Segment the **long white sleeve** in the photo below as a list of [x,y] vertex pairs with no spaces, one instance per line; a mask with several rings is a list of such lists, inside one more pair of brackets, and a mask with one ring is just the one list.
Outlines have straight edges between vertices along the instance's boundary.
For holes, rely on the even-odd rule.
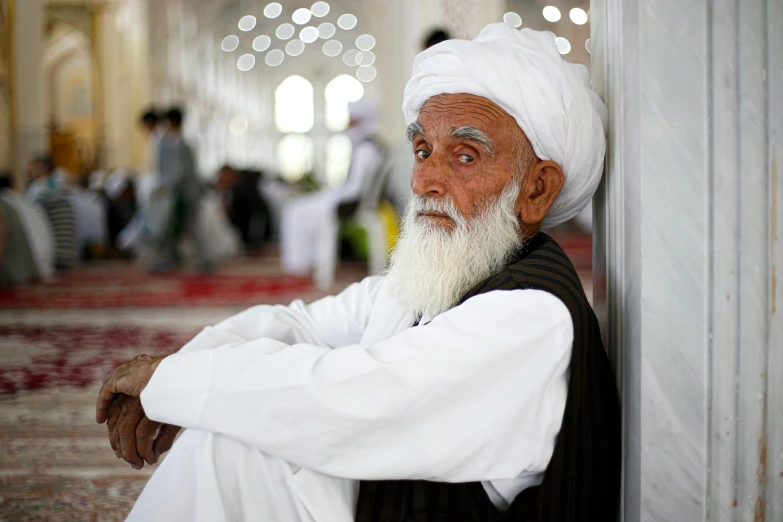
[[532,290],[495,291],[476,296],[425,325],[405,330],[364,350],[355,344],[335,350],[312,344],[288,344],[270,339],[261,339],[214,350],[177,354],[164,360],[141,396],[146,413],[154,420],[225,434],[305,468],[340,477],[356,479],[423,479],[454,482],[507,479],[543,471],[549,462],[562,419],[567,391],[567,375],[573,336],[571,318],[563,303],[548,293]]
[[287,306],[277,305],[255,306],[225,320],[213,327],[207,327],[181,349],[179,353],[184,353],[217,348],[222,346],[239,344],[263,338],[275,339],[287,344],[306,343],[322,346],[336,347],[359,342],[369,320],[383,277],[373,276],[351,285],[336,296],[330,296],[306,305],[299,299]]

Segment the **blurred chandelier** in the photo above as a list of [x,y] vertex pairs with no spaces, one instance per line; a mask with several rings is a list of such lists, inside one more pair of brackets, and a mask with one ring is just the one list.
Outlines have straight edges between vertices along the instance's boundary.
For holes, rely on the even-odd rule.
[[[362,34],[354,39],[354,47],[344,46],[344,41],[338,39],[338,29],[346,32],[354,30],[359,22],[353,13],[334,13],[329,3],[325,1],[317,1],[309,9],[300,7],[287,15],[281,2],[273,2],[266,4],[260,13],[245,13],[237,22],[238,33],[225,36],[221,42],[221,50],[227,53],[240,53],[236,65],[241,71],[246,72],[263,63],[270,67],[280,66],[286,58],[293,58],[304,54],[308,47],[314,44],[318,45],[326,57],[340,59],[346,66],[355,68],[355,76],[363,82],[371,82],[378,76],[374,65],[376,58],[372,50],[376,44],[376,39],[371,34]],[[264,22],[279,19],[279,23],[275,29],[267,27],[266,35],[260,30]],[[252,53],[264,54],[263,59],[256,59]],[[349,41],[353,38],[346,34],[343,39]],[[250,44],[243,43],[248,37]],[[323,44],[318,42],[325,39]]]

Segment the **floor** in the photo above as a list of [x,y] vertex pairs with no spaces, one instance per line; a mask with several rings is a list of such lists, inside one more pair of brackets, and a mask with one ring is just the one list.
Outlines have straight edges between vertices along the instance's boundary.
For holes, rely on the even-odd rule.
[[[275,255],[240,259],[204,278],[194,274],[151,276],[127,261],[105,261],[83,266],[46,284],[31,285],[10,291],[0,289],[0,521],[122,521],[154,470],[154,466],[137,471],[112,454],[104,427],[93,422],[98,384],[107,371],[138,353],[168,354],[176,351],[201,329],[256,303],[287,303],[299,297],[309,301],[323,295],[306,279],[282,275]],[[589,280],[590,240],[563,244],[579,270],[589,295],[592,287]],[[332,293],[363,277],[363,265],[342,264]]]

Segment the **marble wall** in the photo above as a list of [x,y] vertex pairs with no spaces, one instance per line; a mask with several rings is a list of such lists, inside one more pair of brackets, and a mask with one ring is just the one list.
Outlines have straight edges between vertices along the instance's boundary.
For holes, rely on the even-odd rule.
[[783,202],[783,187],[777,182],[783,165],[783,3],[777,0],[593,0],[591,7],[594,87],[603,95],[611,112],[606,176],[596,201],[596,264],[606,268],[595,280],[604,287],[608,343],[623,396],[625,459],[622,521],[783,521],[783,384],[783,291],[778,291],[777,276],[783,269],[783,249],[777,235],[783,221],[777,202]]

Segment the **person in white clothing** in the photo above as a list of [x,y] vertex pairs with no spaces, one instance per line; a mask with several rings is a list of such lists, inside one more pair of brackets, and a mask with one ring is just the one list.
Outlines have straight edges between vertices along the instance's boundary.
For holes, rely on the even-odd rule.
[[[540,231],[542,223],[557,224],[573,217],[590,199],[601,176],[605,146],[603,105],[591,89],[584,68],[562,61],[550,34],[493,23],[472,42],[451,39],[418,55],[403,105],[415,160],[411,181],[414,194],[404,217],[403,230],[386,275],[369,277],[342,292],[307,305],[298,300],[287,306],[257,306],[204,330],[177,354],[166,357],[138,356],[107,375],[98,398],[97,422],[107,422],[114,453],[139,469],[172,448],[129,514],[130,521],[308,521],[543,521],[612,520],[619,492],[619,410],[614,382],[595,319],[574,270],[557,244]],[[171,447],[180,426],[186,430]]]
[[313,194],[301,196],[288,201],[283,208],[281,217],[280,234],[281,260],[283,268],[289,273],[297,275],[308,275],[318,262],[317,255],[318,236],[323,229],[323,224],[330,220],[337,220],[338,208],[341,204],[359,202],[368,184],[381,168],[384,157],[384,150],[374,138],[377,131],[378,115],[375,106],[365,101],[349,103],[350,123],[345,133],[351,141],[352,149],[350,168],[344,185],[338,188],[325,189]]

